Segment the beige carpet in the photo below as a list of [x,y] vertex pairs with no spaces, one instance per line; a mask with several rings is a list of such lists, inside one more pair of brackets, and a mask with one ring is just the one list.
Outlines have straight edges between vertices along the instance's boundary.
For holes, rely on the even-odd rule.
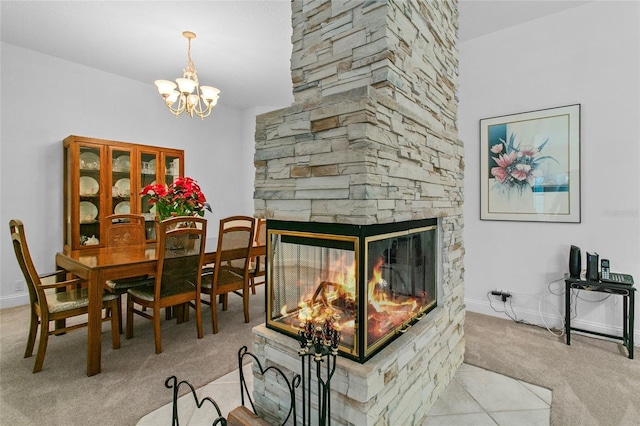
[[620,343],[583,336],[573,333],[571,346],[565,345],[565,339],[553,336],[545,329],[519,324],[509,320],[467,312],[465,324],[466,348],[465,363],[480,367],[527,382],[551,389],[553,393],[551,412],[551,424],[557,426],[580,425],[640,425],[640,361],[636,347],[636,360],[628,359],[626,350]]
[[[86,377],[86,330],[75,331],[65,336],[51,336],[43,371],[32,375],[34,358],[22,359],[28,326],[28,312],[25,306],[0,310],[0,425],[52,424],[59,425],[135,425],[141,417],[171,401],[171,391],[163,386],[165,379],[172,374],[198,388],[237,368],[236,352],[243,345],[252,346],[251,327],[264,322],[264,286],[259,286],[258,295],[251,297],[251,324],[243,323],[240,297],[231,297],[229,311],[220,314],[220,334],[212,335],[209,308],[204,309],[205,339],[197,340],[194,321],[179,325],[172,321],[162,322],[163,354],[155,355],[151,322],[136,317],[136,334],[132,340],[122,339],[122,347],[114,352],[110,347],[109,324],[104,324],[103,340],[102,373],[92,377]],[[465,362],[553,390],[551,425],[640,425],[640,359],[629,360],[624,349],[616,343],[575,335],[571,347],[542,329],[516,324],[508,320],[468,312],[465,324],[466,346]]]
[[251,323],[244,324],[241,297],[229,295],[229,311],[219,313],[219,334],[212,334],[210,307],[203,306],[204,339],[198,340],[194,321],[177,325],[174,321],[162,321],[163,353],[155,355],[152,322],[140,317],[134,319],[134,339],[127,340],[122,336],[120,350],[111,350],[110,323],[103,323],[102,373],[91,377],[86,377],[86,327],[63,336],[50,336],[43,371],[32,375],[35,356],[23,359],[28,329],[28,311],[25,306],[0,310],[0,424],[18,426],[40,424],[63,425],[134,425],[145,415],[171,401],[173,391],[164,387],[165,378],[175,374],[179,380],[186,380],[198,388],[238,368],[237,351],[243,344],[252,349],[252,327],[265,321],[264,286],[258,286],[257,295],[252,295],[250,301]]

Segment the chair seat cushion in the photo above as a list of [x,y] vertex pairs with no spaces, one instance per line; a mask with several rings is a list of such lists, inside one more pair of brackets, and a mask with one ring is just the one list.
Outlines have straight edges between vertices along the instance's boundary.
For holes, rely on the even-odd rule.
[[[67,311],[88,306],[88,289],[84,288],[61,292],[56,292],[55,289],[46,289],[45,292],[47,299],[48,308],[50,313],[55,313]],[[112,294],[103,294],[103,302],[117,299],[117,296]]]
[[[146,286],[133,287],[127,290],[129,294],[136,298],[150,302],[154,300],[154,293],[155,285],[148,285]],[[176,294],[188,293],[189,292],[194,291],[196,285],[187,280],[183,280],[181,281],[173,282],[171,286],[171,294],[162,294],[161,297],[167,297]],[[151,279],[152,283],[154,283],[156,279]]]
[[121,279],[113,280],[106,280],[107,289],[115,293],[125,293],[129,288],[133,288],[135,287],[153,285],[155,281],[155,278],[149,278],[148,275],[141,276],[130,278]]

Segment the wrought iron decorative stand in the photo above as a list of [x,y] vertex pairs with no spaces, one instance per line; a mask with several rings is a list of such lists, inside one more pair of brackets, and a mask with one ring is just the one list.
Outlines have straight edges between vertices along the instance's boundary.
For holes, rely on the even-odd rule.
[[286,417],[281,424],[284,426],[291,417],[294,426],[296,426],[297,422],[295,399],[295,389],[299,386],[301,377],[296,373],[290,382],[285,373],[279,368],[272,366],[264,368],[256,356],[249,352],[246,346],[240,348],[238,354],[238,358],[240,378],[241,394],[241,404],[245,406],[245,395],[251,406],[252,411],[257,414],[257,412],[252,398],[247,386],[243,370],[243,361],[245,356],[251,357],[258,367],[260,374],[264,376],[266,372],[271,371],[280,376],[285,383],[290,397],[290,407]]
[[220,425],[221,426],[226,426],[228,421],[223,417],[219,407],[215,401],[209,397],[199,399],[193,386],[186,381],[182,381],[178,382],[176,376],[170,376],[165,381],[165,387],[170,389],[173,388],[173,403],[172,422],[172,426],[179,426],[178,411],[178,392],[181,385],[187,385],[191,391],[193,397],[195,401],[197,408],[201,408],[206,401],[210,402],[215,409],[218,417],[213,421],[212,426]]
[[[247,399],[254,414],[257,414],[255,406],[247,385],[243,370],[244,358],[247,356],[251,357],[256,364],[261,375],[271,371],[276,375],[280,375],[287,387],[290,398],[290,406],[286,416],[280,425],[284,426],[291,418],[294,426],[296,426],[297,422],[295,402],[295,389],[299,386],[301,379],[300,374],[295,374],[290,382],[282,370],[276,367],[271,366],[264,368],[258,359],[248,351],[247,346],[242,346],[238,352],[238,360],[240,379],[241,405],[244,406]],[[179,426],[178,399],[178,391],[181,385],[187,385],[190,389],[198,409],[202,407],[205,401],[210,402],[217,412],[217,417],[213,422],[212,426],[227,426],[227,420],[222,416],[220,408],[212,398],[208,397],[199,399],[193,386],[186,381],[182,381],[178,382],[176,376],[170,376],[165,381],[165,386],[170,389],[173,388],[173,405],[172,426]]]
[[[317,382],[317,392],[318,422],[319,426],[329,426],[331,422],[330,384],[336,367],[336,359],[341,333],[337,324],[332,317],[324,320],[310,319],[300,325],[300,329],[298,333],[301,348],[299,352],[302,366],[302,417],[304,426],[311,426],[311,396],[312,360],[316,368],[315,374]],[[324,369],[321,364],[325,363]]]

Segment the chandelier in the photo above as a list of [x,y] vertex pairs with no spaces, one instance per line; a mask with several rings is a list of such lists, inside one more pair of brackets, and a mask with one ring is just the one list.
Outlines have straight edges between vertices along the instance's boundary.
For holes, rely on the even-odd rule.
[[196,38],[196,34],[190,31],[186,31],[181,34],[188,39],[188,62],[187,66],[183,71],[183,78],[176,78],[176,83],[166,80],[156,80],[155,83],[167,106],[171,112],[177,117],[186,111],[193,118],[194,113],[202,119],[208,116],[219,99],[220,90],[211,86],[199,86],[197,74],[194,64],[191,58],[191,40]]

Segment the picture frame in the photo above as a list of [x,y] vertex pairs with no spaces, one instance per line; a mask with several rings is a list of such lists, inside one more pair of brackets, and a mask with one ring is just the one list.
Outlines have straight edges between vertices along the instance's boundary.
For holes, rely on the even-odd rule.
[[481,220],[523,221],[580,223],[580,104],[570,105],[488,118],[480,120],[480,194]]

